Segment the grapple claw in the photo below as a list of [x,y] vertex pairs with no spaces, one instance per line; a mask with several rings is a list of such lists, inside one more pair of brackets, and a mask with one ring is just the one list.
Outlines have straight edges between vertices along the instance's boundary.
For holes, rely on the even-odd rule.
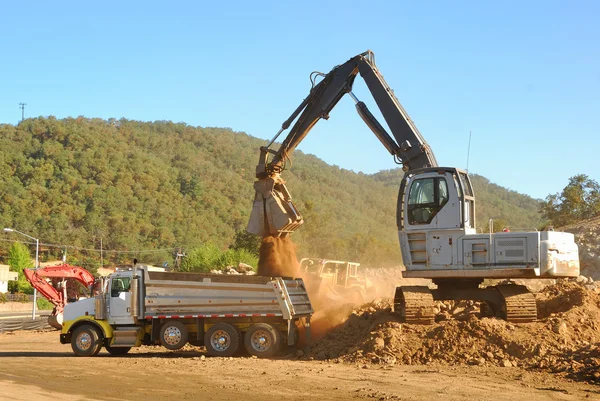
[[253,184],[256,191],[253,207],[247,228],[247,231],[253,234],[263,236],[285,236],[299,228],[303,224],[303,220],[292,200],[283,180],[277,175],[258,180]]

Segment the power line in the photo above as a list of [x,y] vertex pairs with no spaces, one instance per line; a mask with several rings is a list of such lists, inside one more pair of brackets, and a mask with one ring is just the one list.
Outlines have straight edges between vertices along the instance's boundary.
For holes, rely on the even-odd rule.
[[[176,248],[151,249],[143,250],[134,250],[130,251],[122,250],[98,249],[92,248],[86,248],[67,245],[52,244],[48,243],[44,243],[40,242],[39,245],[42,246],[58,248],[64,249],[64,248],[77,250],[81,251],[100,252],[106,253],[107,252],[121,254],[128,254],[151,253],[155,253],[169,251],[174,251],[180,248]],[[0,239],[0,242],[19,242],[24,244],[35,245],[35,242],[31,242],[16,240]]]

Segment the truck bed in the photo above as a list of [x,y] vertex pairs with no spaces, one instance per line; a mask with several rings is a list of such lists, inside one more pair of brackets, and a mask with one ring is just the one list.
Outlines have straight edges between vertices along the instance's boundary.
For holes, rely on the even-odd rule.
[[144,269],[144,285],[142,291],[145,318],[153,318],[167,316],[204,317],[214,317],[228,315],[233,317],[270,316],[279,316],[285,319],[292,319],[310,315],[313,311],[302,279],[275,278],[258,276],[235,276],[188,273],[150,272]]

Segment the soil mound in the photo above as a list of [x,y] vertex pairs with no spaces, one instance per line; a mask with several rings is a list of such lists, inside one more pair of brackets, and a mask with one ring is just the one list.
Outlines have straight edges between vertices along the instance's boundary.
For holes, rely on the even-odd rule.
[[461,308],[462,320],[450,318],[428,326],[403,324],[399,316],[393,313],[389,301],[374,302],[354,311],[344,323],[330,332],[312,348],[309,356],[318,359],[333,359],[343,362],[366,364],[440,364],[453,365],[460,364],[506,366],[517,366],[533,369],[541,369],[563,374],[574,379],[600,382],[600,290],[593,285],[583,285],[572,282],[561,281],[557,284],[549,286],[536,295],[541,318],[535,323],[514,324],[495,318],[481,318],[476,307]]

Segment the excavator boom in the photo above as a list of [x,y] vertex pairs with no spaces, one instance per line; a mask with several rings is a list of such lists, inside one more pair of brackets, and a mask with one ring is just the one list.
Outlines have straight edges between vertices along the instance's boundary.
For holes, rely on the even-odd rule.
[[49,319],[49,323],[54,327],[60,329],[62,326],[62,315],[64,307],[67,303],[66,288],[62,288],[61,292],[45,279],[51,278],[60,279],[73,279],[82,284],[88,289],[92,287],[95,282],[94,276],[88,271],[81,267],[64,264],[61,265],[53,266],[37,269],[25,269],[24,274],[29,283],[47,299],[52,303],[55,307]]
[[[295,206],[280,174],[285,168],[285,162],[293,151],[320,119],[328,119],[330,112],[346,93],[356,101],[357,112],[394,158],[401,164],[406,171],[422,168],[437,166],[437,162],[430,148],[376,67],[373,52],[366,51],[333,68],[328,74],[316,73],[311,74],[313,85],[309,94],[287,120],[282,124],[282,128],[266,147],[261,147],[259,162],[256,169],[257,180],[254,185],[256,193],[248,228],[249,232],[263,236],[271,235],[276,236],[286,235],[296,230],[303,222],[302,217]],[[365,104],[357,99],[352,92],[353,83],[359,73],[366,83],[386,121],[392,135],[389,134],[371,113]],[[277,151],[271,148],[278,136],[291,125],[296,121]],[[317,76],[324,78],[316,84]]]

